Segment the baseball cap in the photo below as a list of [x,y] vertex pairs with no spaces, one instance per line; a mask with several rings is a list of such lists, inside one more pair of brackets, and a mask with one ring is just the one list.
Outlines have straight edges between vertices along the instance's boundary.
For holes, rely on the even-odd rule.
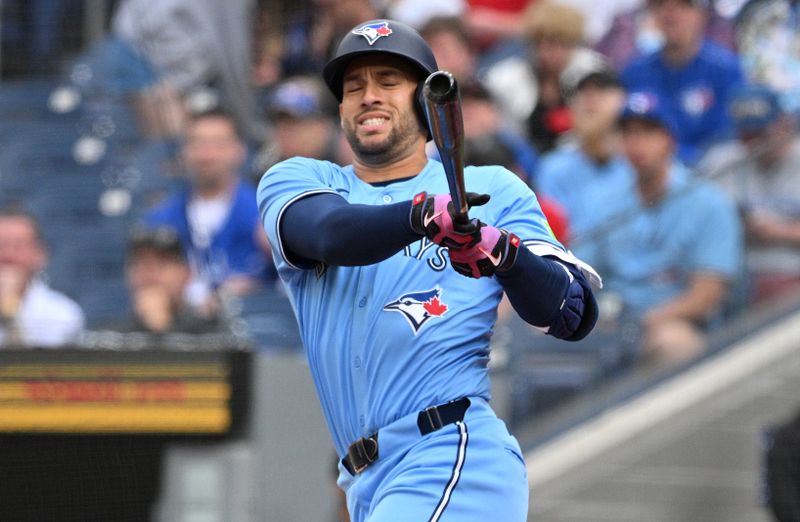
[[629,93],[626,101],[625,106],[619,120],[620,125],[624,126],[626,122],[634,120],[645,121],[656,124],[668,132],[673,136],[677,136],[678,125],[673,114],[665,104],[662,98],[654,92],[639,91]]
[[729,104],[729,112],[736,128],[740,132],[751,132],[761,130],[778,119],[783,112],[778,94],[767,86],[759,85],[748,85],[736,91],[733,95]]
[[568,98],[584,87],[591,85],[596,87],[605,88],[621,88],[622,84],[617,74],[608,62],[604,59],[598,56],[592,55],[587,55],[581,63],[568,66],[562,73],[559,80],[563,95]]
[[181,259],[185,259],[185,252],[178,233],[173,228],[167,227],[160,227],[151,229],[143,228],[134,230],[129,237],[127,245],[127,250],[128,258],[144,250],[154,250],[168,257],[172,257]]
[[312,118],[325,116],[327,107],[323,98],[323,87],[319,81],[311,78],[293,78],[281,82],[270,95],[267,106],[269,115],[275,117],[283,115],[299,119]]

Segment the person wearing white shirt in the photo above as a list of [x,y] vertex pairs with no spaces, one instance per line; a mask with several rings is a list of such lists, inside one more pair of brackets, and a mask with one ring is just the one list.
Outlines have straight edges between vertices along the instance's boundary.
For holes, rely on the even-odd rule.
[[15,346],[54,347],[75,341],[85,327],[85,317],[79,305],[65,295],[50,288],[39,276],[46,263],[47,253],[39,227],[34,217],[21,210],[3,208],[0,212],[0,346],[7,347]]

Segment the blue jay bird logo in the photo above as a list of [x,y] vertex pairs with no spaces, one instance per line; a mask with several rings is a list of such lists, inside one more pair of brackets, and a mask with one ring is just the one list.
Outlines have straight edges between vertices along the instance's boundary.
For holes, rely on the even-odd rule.
[[382,21],[360,26],[352,31],[353,34],[364,36],[371,47],[380,37],[389,36],[393,32],[387,21]]
[[443,316],[448,310],[448,306],[441,302],[440,298],[442,291],[438,286],[431,290],[406,293],[397,299],[386,304],[383,308],[384,311],[392,311],[400,313],[404,316],[407,321],[416,335],[423,325],[432,318]]

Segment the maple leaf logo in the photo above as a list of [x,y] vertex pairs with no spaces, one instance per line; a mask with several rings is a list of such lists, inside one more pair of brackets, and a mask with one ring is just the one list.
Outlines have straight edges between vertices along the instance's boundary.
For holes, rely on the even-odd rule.
[[442,304],[438,297],[434,297],[433,299],[423,304],[425,311],[432,316],[436,316],[437,317],[443,315],[448,309],[448,305]]

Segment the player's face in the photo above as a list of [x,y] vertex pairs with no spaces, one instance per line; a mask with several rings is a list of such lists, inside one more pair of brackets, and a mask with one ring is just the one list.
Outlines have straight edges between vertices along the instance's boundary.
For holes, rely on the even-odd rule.
[[413,101],[418,80],[411,69],[403,60],[391,57],[374,55],[354,59],[346,69],[343,82],[343,98],[339,108],[342,127],[355,156],[365,163],[373,165],[389,164],[412,153],[425,138],[414,110]]
[[634,120],[624,123],[622,128],[623,146],[629,161],[639,176],[657,175],[667,170],[671,162],[674,148],[674,140],[666,130],[655,124],[643,121]]
[[184,160],[196,183],[203,185],[217,186],[220,182],[227,181],[238,172],[239,167],[244,160],[244,148],[235,131],[232,122],[224,118],[218,117],[201,118],[191,124],[187,130],[186,141],[183,150]]
[[10,216],[0,218],[0,272],[6,273],[13,272],[25,282],[43,267],[45,259],[45,252],[32,223],[25,217]]

